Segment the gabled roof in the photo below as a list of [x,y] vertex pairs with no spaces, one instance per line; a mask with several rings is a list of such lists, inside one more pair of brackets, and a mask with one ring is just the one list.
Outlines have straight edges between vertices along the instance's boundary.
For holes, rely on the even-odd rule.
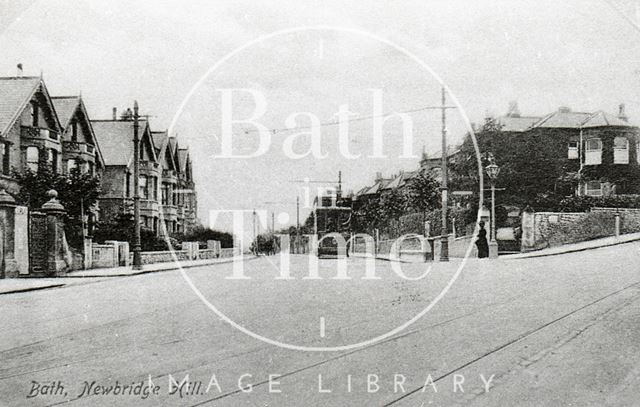
[[97,153],[98,162],[101,166],[105,165],[104,157],[94,130],[84,103],[80,96],[57,96],[51,98],[58,117],[61,121],[63,131],[66,130],[69,125],[71,120],[79,110],[86,119],[86,124],[88,129]]
[[[128,166],[132,160],[133,156],[133,128],[134,122],[130,120],[92,120],[91,122],[98,142],[101,146],[106,166]],[[143,120],[139,120],[139,130],[140,140],[148,139],[151,144],[155,160],[155,147],[149,129],[148,121]]]
[[[50,100],[48,92],[41,77],[2,77],[0,80],[0,134],[5,135],[9,129],[15,122],[23,110],[41,86],[46,97]],[[53,116],[59,128],[60,126],[59,121],[54,108]]]
[[178,166],[175,160],[175,155],[172,146],[178,144],[170,142],[173,138],[168,137],[168,133],[165,129],[165,131],[153,131],[151,132],[156,150],[157,157],[162,161],[167,161],[166,159],[168,156],[168,165],[171,167],[166,169],[176,170]]
[[157,155],[160,156],[160,152],[164,150],[165,149],[168,142],[167,132],[165,131],[153,131],[151,132],[154,143],[155,149]]
[[178,151],[178,165],[179,171],[183,173],[186,172],[187,166],[189,159],[189,153],[187,148],[180,148]]
[[63,129],[67,128],[71,119],[79,106],[81,100],[79,96],[55,96],[51,98],[52,100],[61,125]]

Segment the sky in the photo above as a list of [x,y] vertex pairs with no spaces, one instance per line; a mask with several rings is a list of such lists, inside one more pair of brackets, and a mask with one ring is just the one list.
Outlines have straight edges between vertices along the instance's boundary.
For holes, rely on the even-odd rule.
[[[209,223],[209,210],[259,208],[295,216],[295,197],[305,195],[298,180],[333,181],[341,169],[345,190],[356,190],[371,184],[377,171],[387,176],[416,168],[423,147],[431,155],[440,151],[441,118],[439,110],[421,110],[411,113],[414,157],[402,158],[403,136],[400,118],[388,119],[383,128],[384,158],[373,158],[372,88],[382,91],[383,112],[400,112],[440,105],[441,86],[447,86],[447,104],[456,107],[447,112],[448,141],[452,144],[461,142],[468,123],[481,123],[486,116],[504,114],[510,101],[517,101],[523,115],[544,115],[566,105],[576,111],[604,110],[616,115],[619,103],[624,103],[631,123],[640,123],[640,46],[636,2],[628,0],[586,0],[570,2],[531,0],[342,1],[296,0],[138,1],[0,0],[0,76],[13,76],[17,62],[24,65],[25,75],[43,75],[51,95],[73,95],[81,92],[92,118],[110,118],[112,106],[121,110],[138,101],[143,114],[149,114],[153,130],[172,128],[180,143],[191,148],[202,222]],[[252,89],[265,96],[266,111],[258,121],[271,131],[267,153],[248,159],[220,158],[222,134],[222,89]],[[340,154],[338,125],[318,126],[324,158],[291,159],[283,152],[288,138],[298,153],[310,149],[310,135],[292,136],[310,129],[284,130],[288,116],[302,111],[292,127],[308,127],[311,113],[322,123],[331,123],[342,104],[359,120],[349,122],[348,151],[362,156],[351,160]],[[233,148],[248,154],[257,149],[259,134],[251,123],[233,126]],[[247,91],[233,93],[234,118],[248,117],[255,109],[255,101]],[[331,26],[337,29],[312,29],[273,35],[277,31],[310,26]],[[221,228],[229,227],[229,219],[222,219]],[[230,58],[215,67],[225,56],[236,51]],[[310,209],[302,208],[303,219]]]

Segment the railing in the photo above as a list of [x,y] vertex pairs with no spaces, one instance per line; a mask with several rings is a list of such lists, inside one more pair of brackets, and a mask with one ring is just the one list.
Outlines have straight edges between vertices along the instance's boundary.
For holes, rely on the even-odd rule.
[[173,170],[163,169],[162,173],[162,177],[165,179],[171,178],[175,179],[176,177],[176,172]]
[[154,162],[148,161],[144,160],[146,161],[140,161],[140,169],[143,170],[154,171],[158,169],[159,165],[159,164]]
[[28,138],[46,138],[57,141],[59,140],[59,136],[57,132],[48,129],[35,127],[21,126],[21,136]]
[[79,152],[84,152],[88,154],[93,155],[95,151],[95,147],[90,144],[82,142],[71,141],[63,141],[63,146],[64,150],[68,151]]
[[141,199],[140,202],[140,209],[142,210],[146,210],[157,211],[158,209],[158,202],[157,202],[153,200],[145,199]]
[[164,204],[166,205],[162,205],[162,211],[164,216],[166,217],[170,217],[175,218],[177,215],[177,207],[173,205],[168,205]]

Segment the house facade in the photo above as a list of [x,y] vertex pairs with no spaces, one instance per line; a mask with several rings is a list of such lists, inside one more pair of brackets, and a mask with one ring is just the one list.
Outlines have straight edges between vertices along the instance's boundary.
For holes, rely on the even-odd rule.
[[61,135],[63,130],[57,115],[51,98],[42,77],[28,77],[18,76],[0,78],[0,187],[12,194],[19,193],[19,187],[15,179],[12,175],[14,171],[22,171],[29,169],[36,172],[41,165],[50,165],[55,172],[61,172],[62,152],[62,144]]
[[[101,217],[104,222],[113,219],[123,213],[132,214],[133,210],[134,186],[133,169],[134,147],[133,143],[134,131],[134,120],[124,115],[119,120],[114,116],[113,120],[95,120],[91,122],[97,139],[101,146],[105,161],[104,175],[102,181],[102,194],[100,198]],[[148,121],[140,119],[138,131],[140,142],[139,156],[140,160],[140,176],[139,181],[141,222],[143,227],[159,234],[160,202],[159,181],[162,171],[157,155]]]
[[509,133],[515,141],[522,138],[533,139],[550,147],[551,155],[546,158],[563,169],[563,173],[557,181],[559,190],[569,194],[574,193],[578,195],[599,196],[626,194],[640,194],[640,129],[629,123],[624,110],[624,105],[620,105],[617,117],[603,111],[589,112],[575,112],[563,106],[556,111],[542,117],[528,116],[520,116],[518,109],[510,109],[509,113],[499,119],[503,132]]
[[177,156],[178,171],[177,178],[177,189],[175,192],[175,199],[177,203],[178,211],[179,232],[189,232],[199,225],[197,207],[198,204],[194,178],[193,177],[193,163],[188,148],[179,146],[178,142],[174,139]]
[[105,163],[88,114],[81,96],[52,96],[53,103],[62,127],[62,154],[61,161],[62,167],[61,172],[70,173],[74,168],[78,168],[82,173],[87,173],[100,176],[104,170]]
[[[167,131],[152,131],[148,121],[139,119],[140,157],[140,177],[139,181],[141,222],[143,227],[160,235],[190,232],[197,224],[197,198],[192,173],[192,164],[188,149],[180,147],[175,137],[169,137]],[[133,160],[133,118],[127,114],[117,118],[115,114],[111,120],[95,120],[91,123],[102,148],[105,164],[102,186],[103,191],[100,200],[101,218],[106,221],[113,219],[123,213],[132,214],[134,193]]]

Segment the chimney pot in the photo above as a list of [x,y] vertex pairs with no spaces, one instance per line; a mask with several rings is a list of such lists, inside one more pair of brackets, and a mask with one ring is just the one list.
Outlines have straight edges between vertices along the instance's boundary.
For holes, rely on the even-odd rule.
[[23,75],[23,67],[22,63],[18,63],[17,66],[17,75],[18,77],[22,77]]
[[112,109],[112,118],[114,121],[117,120],[117,109],[118,108],[114,107]]
[[623,103],[619,105],[619,109],[618,118],[626,122],[628,121],[628,118],[625,111],[625,104]]

